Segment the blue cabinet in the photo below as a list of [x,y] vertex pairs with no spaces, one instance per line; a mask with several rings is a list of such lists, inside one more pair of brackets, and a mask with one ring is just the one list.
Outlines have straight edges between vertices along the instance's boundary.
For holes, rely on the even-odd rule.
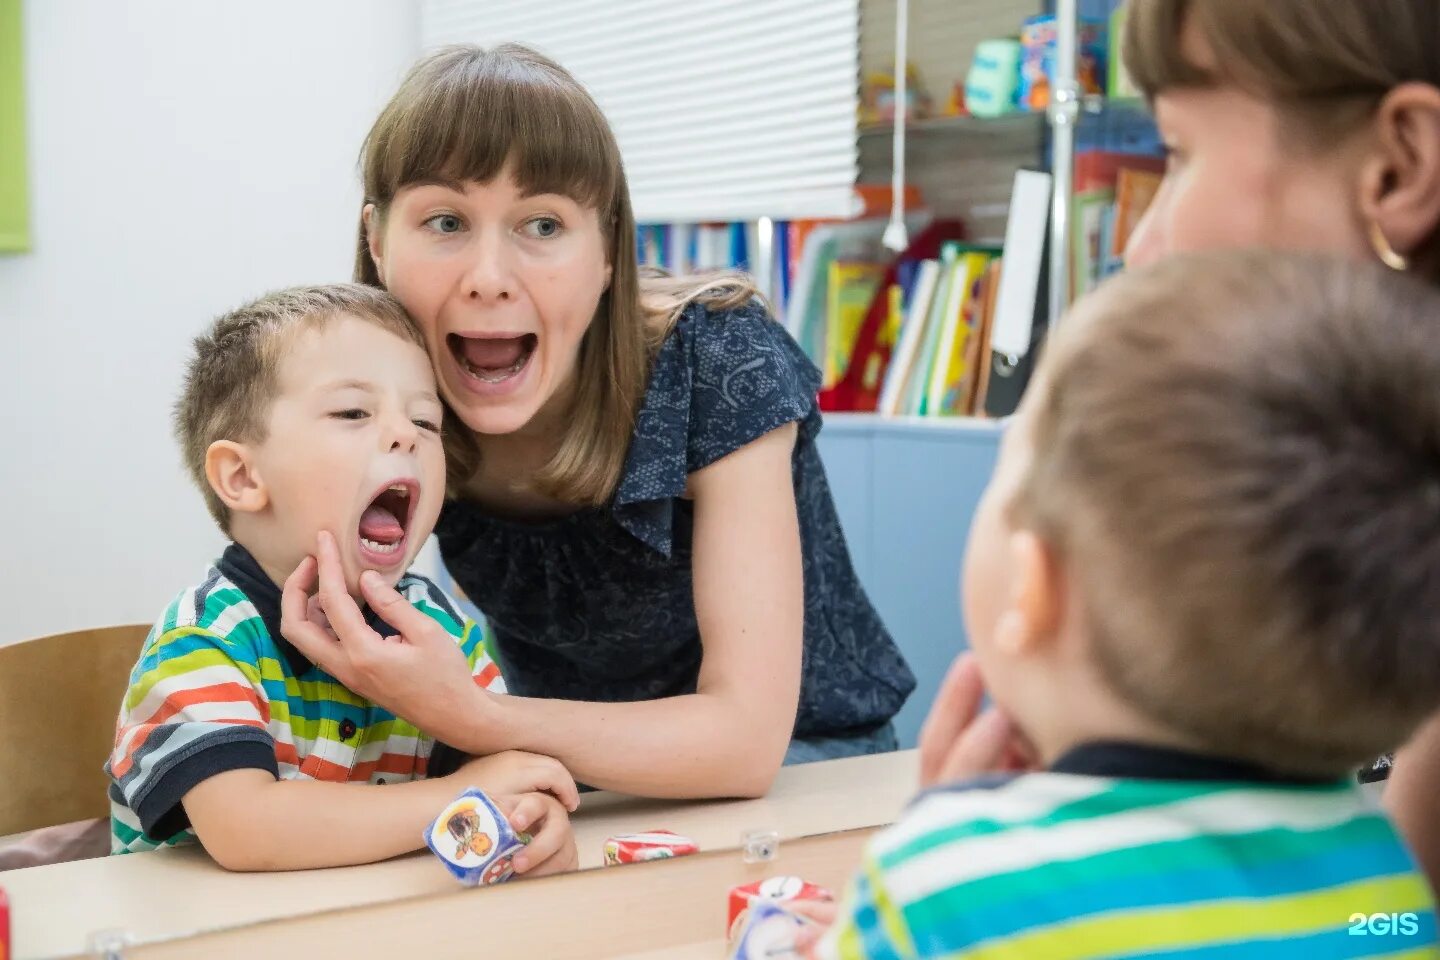
[[960,615],[958,582],[961,560],[975,508],[995,464],[1001,428],[995,422],[931,419],[896,419],[840,414],[828,416],[818,443],[859,577],[917,677],[917,688],[895,721],[901,747],[912,747],[947,667],[967,643]]

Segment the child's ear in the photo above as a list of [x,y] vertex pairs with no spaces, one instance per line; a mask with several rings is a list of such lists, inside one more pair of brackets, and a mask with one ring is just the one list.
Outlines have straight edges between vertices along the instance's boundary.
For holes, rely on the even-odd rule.
[[362,210],[362,220],[365,232],[367,246],[378,276],[384,277],[382,250],[382,229],[381,218],[374,203],[366,203]]
[[258,512],[268,506],[268,491],[254,463],[249,448],[242,444],[222,439],[211,444],[207,450],[205,460],[205,472],[209,485],[229,510],[244,513]]
[[994,648],[1008,656],[1024,656],[1038,651],[1058,634],[1063,615],[1064,595],[1061,571],[1057,559],[1049,545],[1032,531],[1016,530],[1009,535],[1007,546],[1011,576],[1010,591],[1005,610],[997,626]]

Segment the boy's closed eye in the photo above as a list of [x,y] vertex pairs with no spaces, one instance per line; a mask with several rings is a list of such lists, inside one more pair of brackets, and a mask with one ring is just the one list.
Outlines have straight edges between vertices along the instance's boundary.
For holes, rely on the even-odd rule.
[[357,408],[349,408],[341,410],[330,412],[330,418],[344,420],[359,420],[369,417],[369,412],[363,409]]

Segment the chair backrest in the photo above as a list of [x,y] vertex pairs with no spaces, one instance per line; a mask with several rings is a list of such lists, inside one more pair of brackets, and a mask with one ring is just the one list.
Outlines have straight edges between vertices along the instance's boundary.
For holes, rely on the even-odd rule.
[[128,625],[59,634],[0,647],[0,837],[71,821],[108,816],[107,784],[103,766],[112,748],[119,707],[149,626]]

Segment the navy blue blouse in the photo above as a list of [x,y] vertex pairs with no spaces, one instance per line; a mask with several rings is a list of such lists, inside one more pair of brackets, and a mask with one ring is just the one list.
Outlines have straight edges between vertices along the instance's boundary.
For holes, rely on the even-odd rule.
[[830,736],[864,732],[891,719],[915,686],[914,678],[854,574],[815,441],[822,422],[816,400],[821,375],[781,326],[756,304],[720,314],[695,304],[685,311],[658,352],[618,489],[609,505],[531,524],[498,518],[466,500],[448,502],[435,529],[448,570],[493,626],[497,649],[493,650],[511,692],[526,696],[596,701],[631,701],[694,693],[702,652],[692,585],[693,507],[683,496],[688,476],[787,422],[799,421],[792,472],[801,535],[805,597],[802,683],[795,737]]

